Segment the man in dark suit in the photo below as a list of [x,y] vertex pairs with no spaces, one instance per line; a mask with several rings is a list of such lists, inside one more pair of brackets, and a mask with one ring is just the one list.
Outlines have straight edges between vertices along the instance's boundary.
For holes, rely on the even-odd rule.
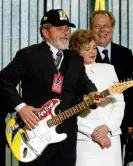
[[[115,24],[115,19],[113,15],[110,12],[101,10],[97,10],[92,13],[90,17],[90,28],[93,32],[95,40],[97,44],[97,48],[98,52],[96,62],[105,63],[109,63],[113,65],[114,65],[117,74],[120,81],[121,80],[133,78],[133,60],[132,51],[129,49],[119,45],[112,42],[111,42],[114,30]],[[121,138],[125,138],[128,132],[129,133],[133,132],[133,105],[132,101],[133,97],[133,88],[130,88],[124,92],[124,96],[126,104],[125,113],[123,121],[121,127],[123,133]],[[121,139],[122,141],[122,145],[123,145],[125,141],[124,140],[126,139]]]
[[[69,22],[68,18],[65,12],[61,9],[47,11],[45,16],[41,20],[40,33],[43,38],[42,42],[22,49],[18,51],[15,57],[11,63],[0,72],[0,93],[2,96],[4,101],[6,101],[9,107],[17,111],[19,115],[26,125],[32,128],[39,124],[40,120],[36,113],[43,104],[50,100],[54,98],[60,99],[61,103],[56,111],[63,111],[74,106],[79,103],[82,99],[83,94],[89,94],[95,98],[92,103],[101,103],[104,99],[100,98],[100,94],[98,93],[96,88],[94,84],[89,80],[85,73],[84,65],[83,60],[80,56],[73,52],[67,49],[69,42],[69,27],[75,27],[75,25]],[[54,165],[63,166],[74,166],[76,158],[76,149],[77,127],[77,123],[76,116],[66,119],[62,124],[58,126],[57,131],[59,133],[66,133],[68,137],[65,141],[58,143],[53,144],[48,146],[44,151],[37,159],[29,163],[20,162],[20,166],[56,166]],[[22,97],[17,93],[16,87],[21,80],[22,93]]]

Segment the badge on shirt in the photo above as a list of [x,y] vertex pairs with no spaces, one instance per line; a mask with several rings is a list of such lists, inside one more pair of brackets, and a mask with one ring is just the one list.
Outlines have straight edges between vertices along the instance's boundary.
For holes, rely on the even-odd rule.
[[54,74],[54,77],[52,87],[52,91],[60,94],[62,90],[62,88],[64,77],[58,74]]

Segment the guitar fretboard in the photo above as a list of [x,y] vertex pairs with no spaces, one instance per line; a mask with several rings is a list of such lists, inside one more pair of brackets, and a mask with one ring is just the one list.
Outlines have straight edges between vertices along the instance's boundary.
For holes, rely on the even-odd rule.
[[[91,105],[93,104],[94,98],[92,97],[88,97],[88,99],[68,109],[61,113],[60,113],[47,121],[47,125],[50,127],[57,125],[61,123],[66,119],[67,119],[72,116],[77,114],[87,108]],[[100,93],[101,97],[105,97],[109,95],[110,94],[108,89],[104,90],[104,91]]]

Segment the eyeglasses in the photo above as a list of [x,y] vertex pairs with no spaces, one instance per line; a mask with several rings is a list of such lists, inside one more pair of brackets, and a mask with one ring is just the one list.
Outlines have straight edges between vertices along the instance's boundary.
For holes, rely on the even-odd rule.
[[108,24],[101,25],[97,24],[98,25],[95,25],[92,27],[98,30],[102,29],[101,28],[105,30],[108,29],[110,29],[112,26]]

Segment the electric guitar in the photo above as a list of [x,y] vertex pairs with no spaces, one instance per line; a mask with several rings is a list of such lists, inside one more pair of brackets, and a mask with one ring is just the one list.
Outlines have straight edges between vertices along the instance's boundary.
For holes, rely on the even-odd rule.
[[[89,97],[88,98],[88,99],[62,112],[57,115],[56,115],[54,111],[56,107],[61,103],[58,99],[54,99],[50,100],[43,105],[40,110],[37,114],[40,119],[39,125],[37,126],[33,129],[29,130],[28,128],[23,122],[19,116],[10,119],[6,126],[6,138],[11,150],[16,158],[20,161],[23,162],[30,162],[34,160],[40,156],[41,154],[49,144],[60,142],[66,139],[67,138],[67,134],[63,133],[60,134],[56,133],[56,129],[57,125],[61,124],[64,120],[69,118],[74,115],[78,114],[86,108],[93,104],[93,98]],[[133,86],[133,81],[131,80],[132,81],[128,81],[116,83],[109,88],[101,92],[101,96],[105,97],[111,94],[117,93],[121,93],[125,90]]]

